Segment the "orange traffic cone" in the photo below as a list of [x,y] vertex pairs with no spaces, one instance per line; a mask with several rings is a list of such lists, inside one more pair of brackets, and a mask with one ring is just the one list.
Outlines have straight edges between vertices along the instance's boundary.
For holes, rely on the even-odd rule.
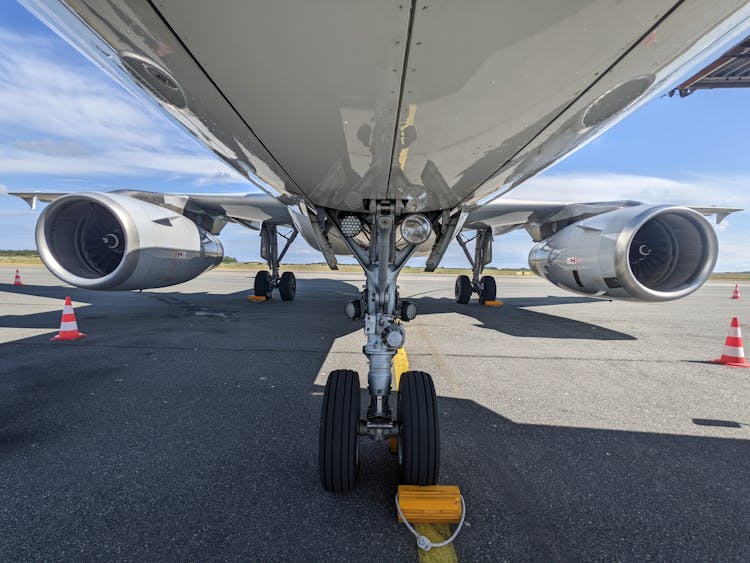
[[14,286],[22,286],[23,284],[21,280],[20,273],[18,269],[16,269],[15,275]]
[[739,367],[750,368],[750,364],[746,361],[745,357],[739,322],[737,317],[733,317],[731,323],[729,334],[726,339],[723,353],[721,357],[710,362],[726,365],[733,367]]
[[737,300],[741,299],[740,294],[739,288],[738,284],[736,284],[731,299],[733,299]]
[[85,336],[87,335],[78,331],[78,330],[74,312],[72,305],[71,298],[67,295],[65,302],[62,315],[60,330],[58,335],[49,340],[74,340]]

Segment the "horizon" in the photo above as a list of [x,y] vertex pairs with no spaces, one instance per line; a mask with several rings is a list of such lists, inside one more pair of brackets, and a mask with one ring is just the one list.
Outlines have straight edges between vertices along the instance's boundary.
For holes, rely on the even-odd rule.
[[[32,255],[32,257],[37,258],[39,264],[44,265],[36,249],[0,249],[0,258],[9,257],[16,253],[21,253],[26,256]],[[225,254],[221,264],[248,264],[265,266],[266,262],[261,259],[255,260],[239,260],[234,257]],[[526,271],[533,272],[528,265],[513,267],[487,265],[484,270],[503,271]],[[290,262],[284,261],[282,267],[287,264],[292,265],[329,267],[325,261],[309,262]],[[435,270],[462,270],[471,271],[470,265],[462,266],[446,266],[441,264]],[[750,270],[742,271],[720,271],[715,269],[712,274],[750,274]],[[345,263],[338,265],[357,267],[357,263]],[[405,268],[420,268],[422,267],[408,264]],[[12,264],[12,262],[6,262],[6,264]]]

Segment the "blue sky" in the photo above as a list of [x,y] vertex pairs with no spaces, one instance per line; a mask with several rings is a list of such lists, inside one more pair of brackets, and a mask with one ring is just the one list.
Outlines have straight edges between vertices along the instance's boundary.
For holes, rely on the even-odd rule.
[[[258,191],[157,111],[131,96],[14,2],[0,1],[0,191],[71,191],[131,188],[166,192],[243,193]],[[746,133],[750,128],[750,90],[701,91],[685,99],[664,97],[651,102],[571,157],[511,192],[513,198],[543,200],[592,201],[631,199],[661,203],[750,207],[750,142]],[[750,233],[750,211],[730,216],[717,229],[721,247],[717,271],[750,271],[750,253],[746,249]],[[34,226],[38,215],[17,198],[0,196],[0,248],[34,249]],[[500,267],[524,266],[532,242],[524,231],[496,238],[493,265]],[[221,235],[228,255],[244,260],[259,260],[259,235],[230,224]],[[289,262],[317,262],[323,259],[298,239],[288,254]],[[465,258],[454,243],[442,263],[447,266],[466,266]]]

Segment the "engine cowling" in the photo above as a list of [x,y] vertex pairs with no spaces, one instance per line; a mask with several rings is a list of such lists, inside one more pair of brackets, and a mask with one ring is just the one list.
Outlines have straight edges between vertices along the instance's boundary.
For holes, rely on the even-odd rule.
[[61,280],[77,287],[102,290],[122,290],[143,289],[170,286],[190,280],[220,263],[223,257],[223,247],[218,238],[201,229],[188,218],[162,207],[121,194],[88,192],[64,195],[50,203],[41,214],[36,227],[36,242],[41,258],[50,271]]
[[605,296],[609,298],[648,301],[665,301],[681,298],[693,292],[703,285],[713,271],[718,254],[717,237],[710,223],[699,213],[689,208],[643,204],[606,213],[569,225],[533,247],[529,255],[529,267],[538,275],[565,289],[588,295]]

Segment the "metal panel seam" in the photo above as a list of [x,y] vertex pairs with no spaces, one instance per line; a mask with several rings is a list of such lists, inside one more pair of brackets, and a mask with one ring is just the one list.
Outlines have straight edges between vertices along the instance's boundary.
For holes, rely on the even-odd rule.
[[399,130],[402,108],[406,77],[408,70],[409,55],[411,50],[411,41],[417,0],[411,0],[410,5],[409,21],[406,37],[399,95],[394,128],[392,147],[389,159],[389,165],[388,176],[385,188],[385,197],[387,198],[390,187],[393,160],[400,137]]
[[572,107],[606,76],[636,48],[646,38],[662,24],[668,17],[672,15],[677,8],[685,2],[685,0],[678,0],[670,9],[630,45],[620,56],[583,90],[539,131],[484,180],[477,187],[471,194],[467,195],[457,207],[460,207],[463,202],[470,198],[488,182],[494,177],[509,163],[525,150]]
[[295,186],[309,201],[310,199],[293,177],[286,169],[276,158],[258,135],[256,135],[252,128],[242,115],[236,108],[209,74],[197,58],[187,46],[179,35],[166,18],[156,6],[152,0],[147,0],[150,7],[176,39],[185,51],[216,90],[250,132],[258,141],[263,148],[286,175],[293,182]]

